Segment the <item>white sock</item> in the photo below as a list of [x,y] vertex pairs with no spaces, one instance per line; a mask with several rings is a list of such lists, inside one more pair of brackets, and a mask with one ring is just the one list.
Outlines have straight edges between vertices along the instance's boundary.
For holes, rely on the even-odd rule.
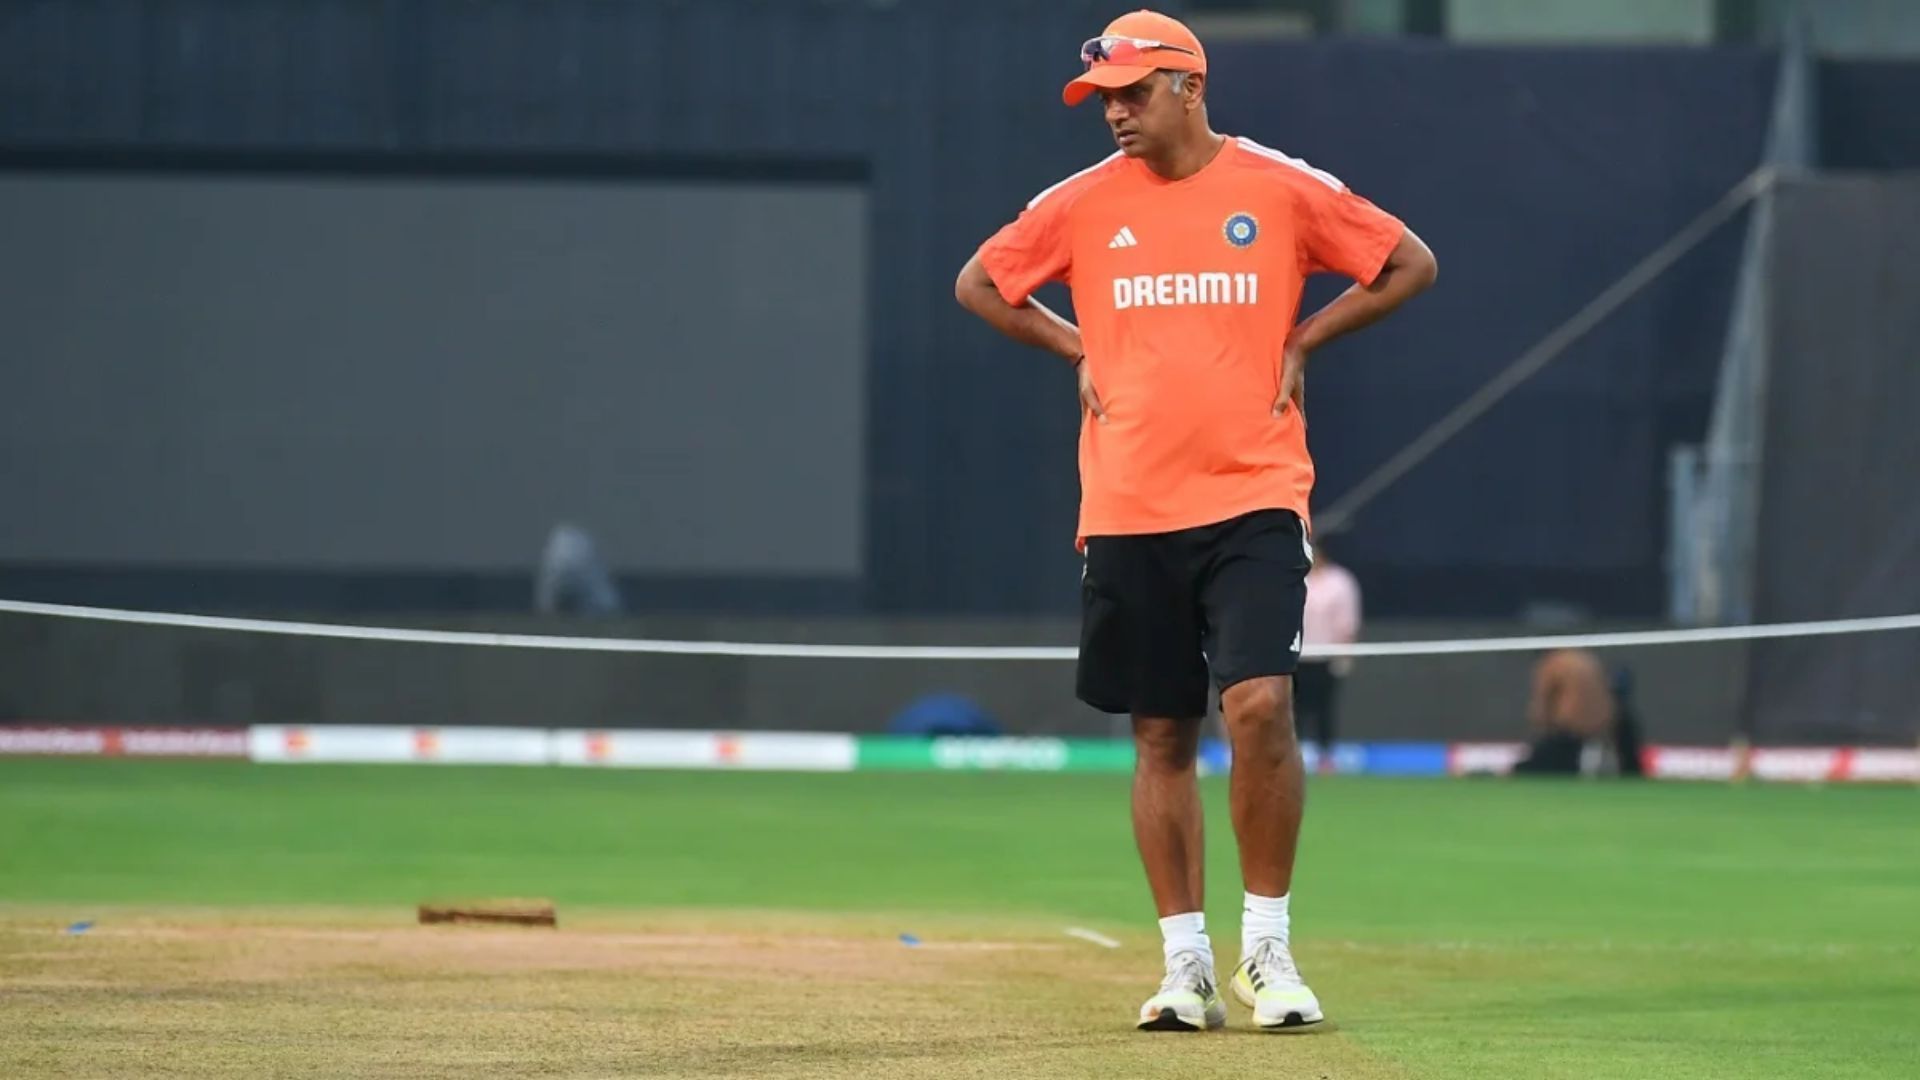
[[1276,898],[1261,896],[1248,892],[1245,896],[1242,926],[1242,957],[1251,955],[1256,941],[1268,938],[1278,938],[1283,944],[1288,942],[1290,933],[1289,894]]
[[1176,954],[1182,952],[1194,952],[1202,955],[1209,969],[1213,969],[1214,961],[1210,940],[1205,929],[1204,915],[1201,911],[1171,915],[1158,920],[1163,937],[1164,956],[1170,964]]

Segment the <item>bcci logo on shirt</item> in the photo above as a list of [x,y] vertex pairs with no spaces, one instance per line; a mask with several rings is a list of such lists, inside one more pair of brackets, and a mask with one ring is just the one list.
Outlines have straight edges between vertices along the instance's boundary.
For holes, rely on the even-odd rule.
[[1228,243],[1237,248],[1246,248],[1254,243],[1258,234],[1258,222],[1254,216],[1245,212],[1237,212],[1228,217],[1223,226],[1223,233]]

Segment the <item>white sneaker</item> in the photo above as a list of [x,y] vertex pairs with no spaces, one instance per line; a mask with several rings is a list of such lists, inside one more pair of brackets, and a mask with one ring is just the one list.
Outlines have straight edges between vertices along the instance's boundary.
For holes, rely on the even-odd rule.
[[1197,1031],[1223,1027],[1226,1019],[1225,1005],[1217,992],[1216,979],[1211,963],[1201,954],[1194,952],[1180,952],[1169,959],[1167,973],[1158,992],[1141,1005],[1138,1028],[1147,1031]]
[[1255,1024],[1263,1030],[1275,1031],[1300,1028],[1322,1022],[1324,1016],[1317,998],[1301,979],[1286,942],[1278,938],[1262,938],[1257,941],[1251,953],[1242,959],[1231,979],[1234,996],[1243,1004],[1253,1009]]

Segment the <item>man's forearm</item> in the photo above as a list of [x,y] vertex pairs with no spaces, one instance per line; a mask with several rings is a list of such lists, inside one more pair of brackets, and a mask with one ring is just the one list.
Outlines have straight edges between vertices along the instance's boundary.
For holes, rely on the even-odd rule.
[[1386,265],[1369,285],[1356,284],[1320,310],[1299,323],[1293,331],[1294,342],[1305,352],[1310,353],[1329,342],[1379,321],[1412,297],[1432,284],[1436,273],[1436,264],[1431,252],[1410,230],[1390,256]]
[[1030,298],[1023,305],[1016,307],[1005,304],[996,293],[994,300],[998,301],[998,311],[989,306],[987,311],[972,309],[1002,333],[1022,343],[1047,350],[1071,362],[1078,362],[1083,352],[1078,328],[1045,306]]
[[1018,306],[1008,304],[975,259],[969,262],[956,286],[956,297],[964,307],[1003,334],[1024,344],[1047,350],[1071,362],[1077,362],[1083,354],[1080,332],[1073,324],[1031,298]]

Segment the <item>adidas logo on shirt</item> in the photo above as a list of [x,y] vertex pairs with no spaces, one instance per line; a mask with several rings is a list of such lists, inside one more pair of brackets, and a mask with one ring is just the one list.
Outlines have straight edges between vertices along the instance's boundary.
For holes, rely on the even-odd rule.
[[1115,235],[1108,245],[1109,249],[1116,249],[1137,246],[1138,242],[1130,228],[1123,226]]

